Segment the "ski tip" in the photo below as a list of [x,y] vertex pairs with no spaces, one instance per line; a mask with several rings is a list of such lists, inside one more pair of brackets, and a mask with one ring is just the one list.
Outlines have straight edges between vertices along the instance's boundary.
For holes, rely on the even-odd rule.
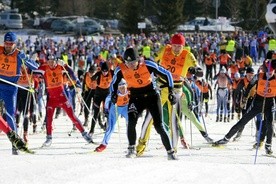
[[200,150],[202,148],[200,147],[190,147],[187,149],[196,150]]
[[263,156],[272,158],[276,158],[276,155],[272,154],[263,154]]
[[213,147],[218,148],[224,148],[226,146],[221,144],[215,143],[214,143],[210,145]]
[[25,153],[31,154],[35,154],[35,151],[31,150],[30,150],[27,148],[20,150]]
[[30,150],[26,153],[33,154],[35,154],[37,152]]

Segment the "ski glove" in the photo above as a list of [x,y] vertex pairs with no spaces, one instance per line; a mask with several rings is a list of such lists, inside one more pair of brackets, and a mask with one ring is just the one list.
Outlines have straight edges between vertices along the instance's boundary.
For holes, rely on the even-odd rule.
[[172,105],[176,104],[177,100],[176,102],[176,98],[174,92],[171,90],[169,90],[169,93],[168,98],[171,104]]
[[198,77],[202,77],[203,75],[203,70],[199,67],[189,67],[188,70],[188,72]]
[[114,91],[111,95],[111,101],[114,105],[115,104],[117,103],[117,99],[118,97],[117,93],[114,93]]

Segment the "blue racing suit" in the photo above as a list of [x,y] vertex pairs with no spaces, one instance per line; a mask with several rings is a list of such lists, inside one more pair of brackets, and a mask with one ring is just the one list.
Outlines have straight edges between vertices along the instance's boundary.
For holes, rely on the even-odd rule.
[[[115,126],[118,120],[118,116],[120,115],[125,118],[126,122],[128,122],[128,102],[129,98],[128,97],[128,93],[122,94],[121,94],[118,89],[117,94],[118,92],[118,100],[116,104],[111,103],[111,94],[108,95],[105,100],[105,111],[109,111],[108,120],[108,125],[103,139],[102,142],[103,145],[107,145],[111,137],[111,135],[114,131],[115,130]],[[120,98],[125,101],[122,106],[119,104],[120,100]]]
[[30,69],[31,70],[37,69],[38,68],[38,64],[34,61],[26,56],[26,54],[21,51],[20,52],[17,48],[16,50],[9,54],[5,54],[3,45],[0,48],[0,67],[1,65],[0,74],[0,100],[3,100],[5,104],[6,114],[5,118],[12,130],[18,131],[17,130],[15,123],[15,119],[16,103],[18,87],[15,86],[11,84],[6,83],[9,82],[16,84],[20,76],[21,67],[26,67]]

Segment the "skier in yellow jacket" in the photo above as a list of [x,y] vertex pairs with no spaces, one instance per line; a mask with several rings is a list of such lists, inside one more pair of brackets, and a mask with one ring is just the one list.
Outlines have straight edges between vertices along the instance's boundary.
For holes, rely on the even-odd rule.
[[[174,34],[171,39],[171,43],[163,47],[160,52],[156,58],[156,62],[163,67],[172,73],[173,80],[174,84],[174,92],[176,96],[177,102],[175,105],[171,105],[168,98],[168,91],[166,82],[160,78],[158,80],[158,85],[160,89],[161,97],[161,101],[163,108],[163,119],[167,127],[170,131],[170,136],[172,140],[173,149],[177,149],[177,147],[179,136],[179,131],[180,127],[178,123],[181,112],[181,103],[180,99],[182,95],[183,78],[185,78],[189,68],[193,68],[194,73],[201,77],[203,74],[202,69],[198,67],[197,61],[192,53],[185,49],[183,49],[185,45],[185,37],[181,34]],[[136,151],[138,156],[142,155],[146,147],[146,143],[149,138],[152,122],[149,118],[144,121],[138,145],[137,144]]]

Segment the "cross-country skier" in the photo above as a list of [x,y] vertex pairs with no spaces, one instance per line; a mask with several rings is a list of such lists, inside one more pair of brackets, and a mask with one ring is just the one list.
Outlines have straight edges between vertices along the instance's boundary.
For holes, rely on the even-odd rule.
[[105,101],[105,110],[108,114],[108,123],[106,131],[103,139],[101,144],[94,150],[97,152],[102,152],[107,146],[113,132],[114,132],[116,123],[117,123],[119,115],[123,116],[125,119],[127,123],[128,121],[128,110],[129,94],[126,81],[123,79],[122,78],[120,82],[118,85],[118,96],[117,103],[115,104],[111,103],[111,94],[109,94]]
[[[4,116],[7,122],[11,129],[17,132],[17,128],[16,128],[14,115],[16,110],[16,99],[18,90],[17,86],[13,85],[13,83],[16,84],[18,80],[20,75],[21,67],[25,68],[29,68],[31,70],[37,69],[38,65],[36,64],[35,59],[30,59],[24,52],[17,49],[16,46],[17,38],[16,34],[12,32],[7,32],[4,37],[4,46],[0,46],[0,63],[1,67],[0,74],[0,100],[3,100],[5,103],[6,114]],[[18,154],[17,149],[13,146],[12,150],[12,154],[16,155]]]
[[272,60],[269,58],[264,61],[263,68],[264,71],[256,75],[256,76],[248,86],[243,98],[242,102],[245,104],[247,100],[250,89],[256,84],[256,95],[254,99],[250,110],[245,114],[242,117],[230,130],[225,136],[224,138],[215,142],[214,145],[215,146],[223,144],[227,144],[233,135],[234,135],[242,128],[253,118],[260,113],[264,113],[264,119],[267,127],[265,148],[266,154],[270,155],[273,153],[272,148],[272,141],[273,129],[272,120],[273,116],[272,109],[276,95],[276,78],[275,74],[276,64],[276,59]]

